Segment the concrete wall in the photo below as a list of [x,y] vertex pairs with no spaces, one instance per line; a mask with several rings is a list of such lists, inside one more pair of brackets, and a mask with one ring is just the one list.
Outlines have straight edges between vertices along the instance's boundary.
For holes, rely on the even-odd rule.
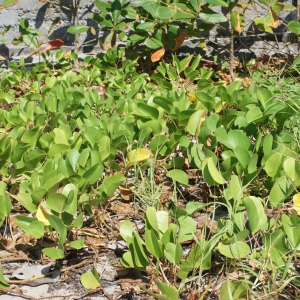
[[[66,8],[72,0],[58,0],[59,5],[52,4],[47,2],[41,2],[38,0],[19,0],[18,3],[5,9],[0,10],[0,31],[6,30],[4,28],[10,27],[9,31],[3,35],[6,40],[5,44],[0,42],[0,55],[11,60],[17,59],[20,57],[25,57],[33,50],[21,44],[17,46],[12,45],[12,40],[19,35],[19,23],[22,18],[27,18],[31,27],[35,28],[44,33],[45,43],[49,40],[60,38],[65,41],[65,47],[72,47],[74,40],[74,36],[66,32],[68,28],[72,23],[72,15]],[[276,37],[259,32],[255,27],[253,23],[253,18],[259,15],[263,16],[267,10],[261,3],[257,2],[246,13],[246,26],[244,32],[236,37],[236,55],[257,56],[264,54],[274,55],[287,54],[293,54],[297,53],[297,49],[296,44],[287,43],[289,36],[286,26],[280,26],[276,30]],[[207,43],[207,49],[202,51],[199,47],[199,39],[193,39],[186,41],[179,51],[200,53],[208,56],[216,54],[223,56],[228,54],[229,42],[228,38],[221,30],[215,29],[209,35],[203,35]],[[97,38],[104,33],[98,29],[100,28],[90,18],[91,11],[96,9],[92,0],[82,0],[80,5],[79,14],[79,23],[93,26],[97,31]],[[96,36],[81,34],[81,43],[87,42],[87,45],[82,48],[82,53],[85,53],[101,51],[98,41],[90,41]],[[296,18],[296,12],[281,14],[280,17],[287,22]],[[62,20],[54,29],[48,37],[47,33],[50,25],[58,16]],[[36,59],[34,56],[28,59],[29,62]],[[248,2],[248,0],[239,0],[239,2]],[[296,5],[291,0],[286,2]],[[8,62],[2,61],[2,65]],[[5,0],[0,0],[0,4]]]

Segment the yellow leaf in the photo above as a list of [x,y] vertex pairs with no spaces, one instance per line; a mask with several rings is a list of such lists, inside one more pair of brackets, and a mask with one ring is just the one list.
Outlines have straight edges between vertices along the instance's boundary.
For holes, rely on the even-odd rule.
[[52,214],[45,205],[41,203],[37,208],[36,217],[39,221],[43,222],[45,226],[49,226],[50,224],[48,219],[50,214]]
[[190,92],[188,96],[188,100],[191,102],[196,102],[197,100],[195,93],[191,92]]
[[146,160],[150,158],[152,153],[150,152],[152,151],[142,148],[138,148],[133,150],[129,152],[128,152],[127,156],[128,162],[128,167],[132,166],[135,162],[136,163]]
[[300,193],[298,193],[293,196],[293,201],[294,209],[300,217]]

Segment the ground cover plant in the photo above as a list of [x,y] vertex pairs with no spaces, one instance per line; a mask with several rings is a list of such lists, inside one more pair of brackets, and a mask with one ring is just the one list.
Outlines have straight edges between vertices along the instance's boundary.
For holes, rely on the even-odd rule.
[[[299,195],[296,188],[300,185],[298,96],[278,86],[278,82],[288,86],[292,76],[286,80],[256,70],[252,76],[254,81],[249,88],[244,88],[241,80],[228,85],[218,79],[213,71],[201,67],[201,56],[191,57],[180,60],[173,56],[171,63],[160,62],[152,75],[137,72],[137,62],[124,58],[124,49],[111,48],[106,54],[86,58],[77,73],[72,70],[73,60],[58,49],[56,55],[61,67],[42,62],[37,64],[28,72],[22,64],[10,64],[12,72],[3,74],[1,81],[1,205],[2,241],[14,238],[8,228],[20,229],[31,236],[42,249],[37,255],[61,260],[72,249],[85,249],[85,235],[79,232],[87,216],[111,226],[107,220],[101,220],[101,215],[116,199],[133,200],[135,205],[120,225],[119,233],[130,249],[121,258],[120,263],[127,268],[138,268],[152,275],[156,285],[145,286],[145,291],[159,299],[176,299],[181,295],[190,299],[215,293],[222,299],[254,299],[286,295],[295,300],[299,294],[299,266],[297,262],[299,245]],[[145,223],[142,231],[138,231],[132,224],[137,213]],[[9,285],[2,275],[1,286],[7,289]],[[187,78],[196,84],[187,86],[183,83]],[[218,290],[212,287],[222,277]],[[100,284],[99,276],[95,280],[95,288]],[[47,247],[43,246],[43,239],[47,239]],[[108,233],[105,226],[101,233]]]
[[[0,259],[13,256],[16,260],[20,254],[35,260],[60,261],[69,256],[89,252],[96,252],[104,246],[99,241],[124,240],[126,248],[119,256],[118,268],[140,269],[148,280],[140,284],[139,295],[161,299],[279,299],[298,299],[300,294],[299,254],[300,240],[300,163],[299,159],[300,123],[298,115],[300,103],[298,92],[299,61],[277,68],[272,62],[243,66],[243,76],[237,72],[230,80],[224,75],[230,71],[224,63],[219,71],[204,65],[201,56],[190,55],[182,59],[171,53],[164,61],[160,51],[158,62],[153,57],[150,72],[145,70],[141,60],[127,57],[128,47],[114,47],[111,43],[106,53],[87,57],[78,64],[76,53],[65,53],[60,49],[42,54],[43,60],[27,70],[23,61],[9,64],[10,72],[2,72],[0,84],[0,177],[0,202],[1,248],[6,251]],[[92,270],[81,274],[81,283],[88,290],[101,292],[101,275],[91,263]],[[112,34],[104,42],[109,45],[119,27],[119,2],[115,1],[111,12],[113,19],[108,21]],[[10,285],[27,282],[8,279],[0,268],[0,288],[3,293],[10,291]],[[149,1],[149,18],[160,19],[160,13],[168,13],[160,3],[156,9],[157,16],[151,13]],[[157,37],[147,36],[148,44],[159,41]],[[95,2],[104,11],[109,8],[99,0]],[[150,25],[169,28],[165,21]],[[78,34],[82,27],[72,27],[71,31]],[[89,242],[90,234],[98,236]],[[102,22],[101,15],[93,15]],[[47,60],[50,55],[56,60]]]

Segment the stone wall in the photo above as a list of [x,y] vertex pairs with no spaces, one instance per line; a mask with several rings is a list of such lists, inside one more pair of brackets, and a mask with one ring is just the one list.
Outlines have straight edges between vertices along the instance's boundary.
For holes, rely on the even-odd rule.
[[[71,1],[65,0],[57,1],[59,5],[52,4],[48,2],[41,2],[38,0],[19,0],[16,4],[5,9],[0,10],[0,32],[10,27],[9,31],[4,34],[5,44],[0,44],[0,55],[10,60],[15,60],[26,56],[33,51],[21,44],[17,46],[12,45],[12,40],[19,35],[19,23],[22,18],[27,18],[31,27],[38,29],[44,34],[45,43],[49,40],[60,38],[65,42],[64,47],[71,49],[74,41],[74,35],[68,33],[67,30],[72,23],[72,16],[70,12],[67,8]],[[253,18],[259,15],[264,15],[267,9],[257,1],[246,14],[245,29],[243,33],[235,37],[235,54],[247,58],[253,56],[259,56],[263,54],[276,55],[297,54],[297,45],[289,42],[290,36],[285,25],[276,29],[276,36],[272,35],[267,35],[257,30],[253,23]],[[220,30],[216,29],[203,36],[206,41],[207,46],[205,50],[199,48],[199,39],[192,39],[186,41],[179,51],[200,53],[203,55],[210,56],[216,54],[223,56],[227,56],[229,47],[229,38]],[[85,43],[81,50],[81,55],[88,53],[101,51],[97,40],[104,32],[97,30],[100,28],[90,18],[91,11],[95,10],[93,1],[89,0],[82,0],[80,5],[79,14],[79,23],[92,26],[96,29],[96,37],[89,34],[81,34],[81,43]],[[281,14],[280,18],[287,22],[296,18],[296,11],[288,13]],[[51,24],[58,16],[62,21],[56,26],[48,37],[48,30]],[[30,63],[37,59],[34,55],[26,60]],[[246,2],[249,0],[238,0],[241,2]],[[7,63],[7,61],[2,61],[2,65]],[[295,5],[291,0],[286,1]],[[0,4],[5,0],[0,0]]]

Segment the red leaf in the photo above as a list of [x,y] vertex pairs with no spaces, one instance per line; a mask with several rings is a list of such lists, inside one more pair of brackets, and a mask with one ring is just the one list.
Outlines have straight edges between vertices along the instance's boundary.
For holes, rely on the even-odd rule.
[[48,50],[52,50],[58,48],[60,48],[64,43],[64,41],[60,39],[56,39],[54,40],[49,42],[45,48],[44,47],[43,52],[46,52]]

